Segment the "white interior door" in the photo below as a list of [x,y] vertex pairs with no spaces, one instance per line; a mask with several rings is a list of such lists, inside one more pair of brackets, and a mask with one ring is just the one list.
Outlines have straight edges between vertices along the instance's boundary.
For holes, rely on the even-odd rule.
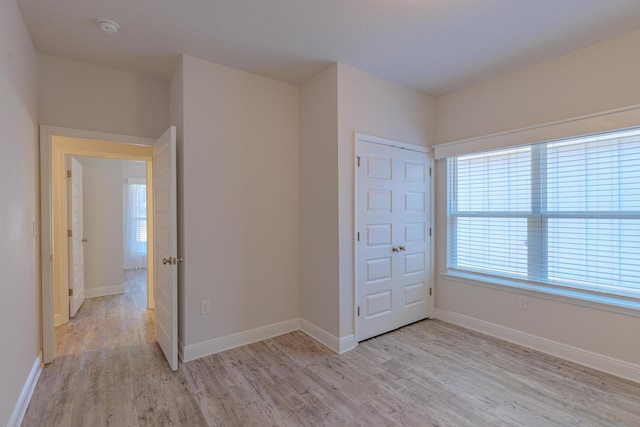
[[358,157],[356,215],[358,237],[356,243],[357,333],[359,341],[384,333],[430,316],[431,299],[430,208],[431,199],[430,193],[429,159],[427,153],[359,140],[357,140],[357,153]]
[[84,236],[83,225],[83,170],[82,166],[73,156],[70,160],[69,197],[69,223],[71,232],[69,249],[69,269],[70,273],[69,282],[69,316],[74,317],[84,301],[84,244],[86,240]]
[[177,370],[178,366],[177,296],[177,222],[176,187],[176,134],[175,127],[171,126],[155,143],[153,149],[154,241],[155,315],[155,326],[156,338],[172,370]]

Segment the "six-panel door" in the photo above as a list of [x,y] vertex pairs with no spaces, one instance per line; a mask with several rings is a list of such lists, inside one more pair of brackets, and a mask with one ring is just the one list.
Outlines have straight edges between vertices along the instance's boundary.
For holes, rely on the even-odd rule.
[[429,289],[430,267],[429,238],[430,210],[428,158],[425,153],[368,142],[359,141],[358,150],[361,164],[357,169],[357,225],[360,238],[357,244],[357,256],[356,281],[359,311],[358,322],[358,340],[366,339],[422,319],[429,317]]

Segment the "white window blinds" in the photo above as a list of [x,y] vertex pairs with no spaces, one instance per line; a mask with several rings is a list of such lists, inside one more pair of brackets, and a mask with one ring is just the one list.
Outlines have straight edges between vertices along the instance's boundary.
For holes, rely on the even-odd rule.
[[450,157],[448,161],[448,232],[447,261],[449,270],[519,280],[544,286],[574,288],[593,293],[640,297],[640,127],[586,136]]

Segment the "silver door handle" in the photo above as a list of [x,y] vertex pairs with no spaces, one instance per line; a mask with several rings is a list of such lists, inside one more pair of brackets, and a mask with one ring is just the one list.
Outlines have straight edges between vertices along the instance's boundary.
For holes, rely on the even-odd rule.
[[399,251],[406,251],[406,247],[404,245],[400,245],[398,248]]
[[171,262],[172,261],[168,258],[163,258],[162,261],[163,265],[170,264]]
[[165,265],[167,264],[172,265],[177,265],[175,264],[184,262],[184,259],[182,258],[171,257],[169,258],[163,258],[162,262],[164,266]]
[[393,252],[395,253],[400,251],[401,250],[397,247],[392,247],[392,252]]

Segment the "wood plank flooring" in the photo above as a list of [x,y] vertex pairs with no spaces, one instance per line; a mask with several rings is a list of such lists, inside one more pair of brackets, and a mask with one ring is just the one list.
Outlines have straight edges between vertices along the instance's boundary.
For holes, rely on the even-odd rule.
[[153,336],[153,314],[144,309],[145,300],[143,276],[127,273],[126,294],[87,300],[74,320],[56,330],[57,359],[44,369],[23,422],[26,426],[399,426],[640,426],[640,385],[627,381],[439,321],[423,321],[362,343],[353,351],[340,355],[335,354],[301,332],[292,333],[180,365],[178,372],[171,372]]

